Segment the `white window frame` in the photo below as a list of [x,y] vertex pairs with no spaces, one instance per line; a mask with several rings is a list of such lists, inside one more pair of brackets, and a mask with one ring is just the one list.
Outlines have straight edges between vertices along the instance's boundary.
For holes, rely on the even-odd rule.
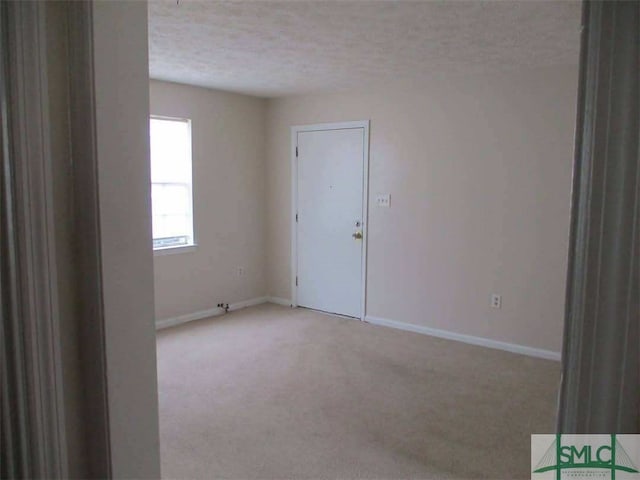
[[193,174],[192,137],[192,122],[190,118],[157,115],[151,114],[149,117],[149,121],[156,119],[157,120],[173,121],[186,123],[189,135],[188,150],[188,157],[191,164],[191,179],[190,183],[176,182],[153,182],[151,178],[151,187],[155,184],[160,185],[187,185],[188,189],[189,202],[188,207],[188,212],[191,219],[191,243],[183,245],[173,245],[161,247],[153,247],[154,256],[159,256],[178,253],[184,253],[196,251],[197,246],[193,201]]

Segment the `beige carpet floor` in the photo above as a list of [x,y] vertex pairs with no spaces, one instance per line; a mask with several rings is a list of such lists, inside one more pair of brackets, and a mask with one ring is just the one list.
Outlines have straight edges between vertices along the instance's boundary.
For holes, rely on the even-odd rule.
[[381,327],[301,309],[264,305],[158,332],[158,355],[162,472],[164,478],[233,478],[237,479],[354,478],[530,478],[530,433],[552,433],[560,365],[552,362]]

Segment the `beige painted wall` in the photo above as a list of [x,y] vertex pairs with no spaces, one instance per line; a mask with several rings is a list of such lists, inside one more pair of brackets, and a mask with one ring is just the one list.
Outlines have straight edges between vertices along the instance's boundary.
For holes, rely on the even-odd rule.
[[98,169],[102,275],[110,436],[110,448],[113,478],[160,478],[156,354],[154,316],[153,261],[151,247],[151,212],[149,149],[149,86],[148,81],[147,2],[94,2],[92,7],[93,31],[93,59],[95,76],[96,146]]
[[[367,315],[555,351],[561,348],[569,219],[570,186],[578,67],[567,66],[496,75],[432,80],[418,89],[396,89],[270,99],[267,111],[267,247],[269,295],[290,299],[290,125],[371,119],[368,286]],[[377,193],[391,193],[391,208],[377,208],[372,201]],[[489,308],[489,297],[494,292],[503,295],[501,310]]]
[[[265,167],[264,153],[266,103],[263,99],[213,90],[151,80],[150,94],[151,114],[189,118],[192,120],[192,146],[195,238],[198,245],[194,252],[156,256],[154,260],[156,301],[156,318],[160,320],[213,308],[220,302],[231,303],[247,300],[265,295]],[[245,270],[242,275],[238,275],[238,266]]]

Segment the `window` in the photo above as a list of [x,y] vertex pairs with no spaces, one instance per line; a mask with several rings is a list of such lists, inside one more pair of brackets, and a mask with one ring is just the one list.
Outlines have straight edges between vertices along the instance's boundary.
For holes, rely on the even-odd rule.
[[152,200],[153,250],[167,248],[194,245],[192,202],[192,170],[191,147],[191,129],[190,120],[150,117],[150,143]]

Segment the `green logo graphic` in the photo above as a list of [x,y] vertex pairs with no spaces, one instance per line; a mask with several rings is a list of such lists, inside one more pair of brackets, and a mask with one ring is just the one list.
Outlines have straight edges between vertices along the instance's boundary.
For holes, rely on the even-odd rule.
[[581,446],[571,445],[561,445],[562,435],[557,434],[541,459],[535,467],[532,473],[541,473],[556,470],[556,480],[561,480],[561,471],[573,469],[604,469],[610,471],[611,479],[615,480],[615,474],[617,470],[632,473],[639,473],[637,468],[614,434],[610,434],[610,443],[598,444],[586,444]]

